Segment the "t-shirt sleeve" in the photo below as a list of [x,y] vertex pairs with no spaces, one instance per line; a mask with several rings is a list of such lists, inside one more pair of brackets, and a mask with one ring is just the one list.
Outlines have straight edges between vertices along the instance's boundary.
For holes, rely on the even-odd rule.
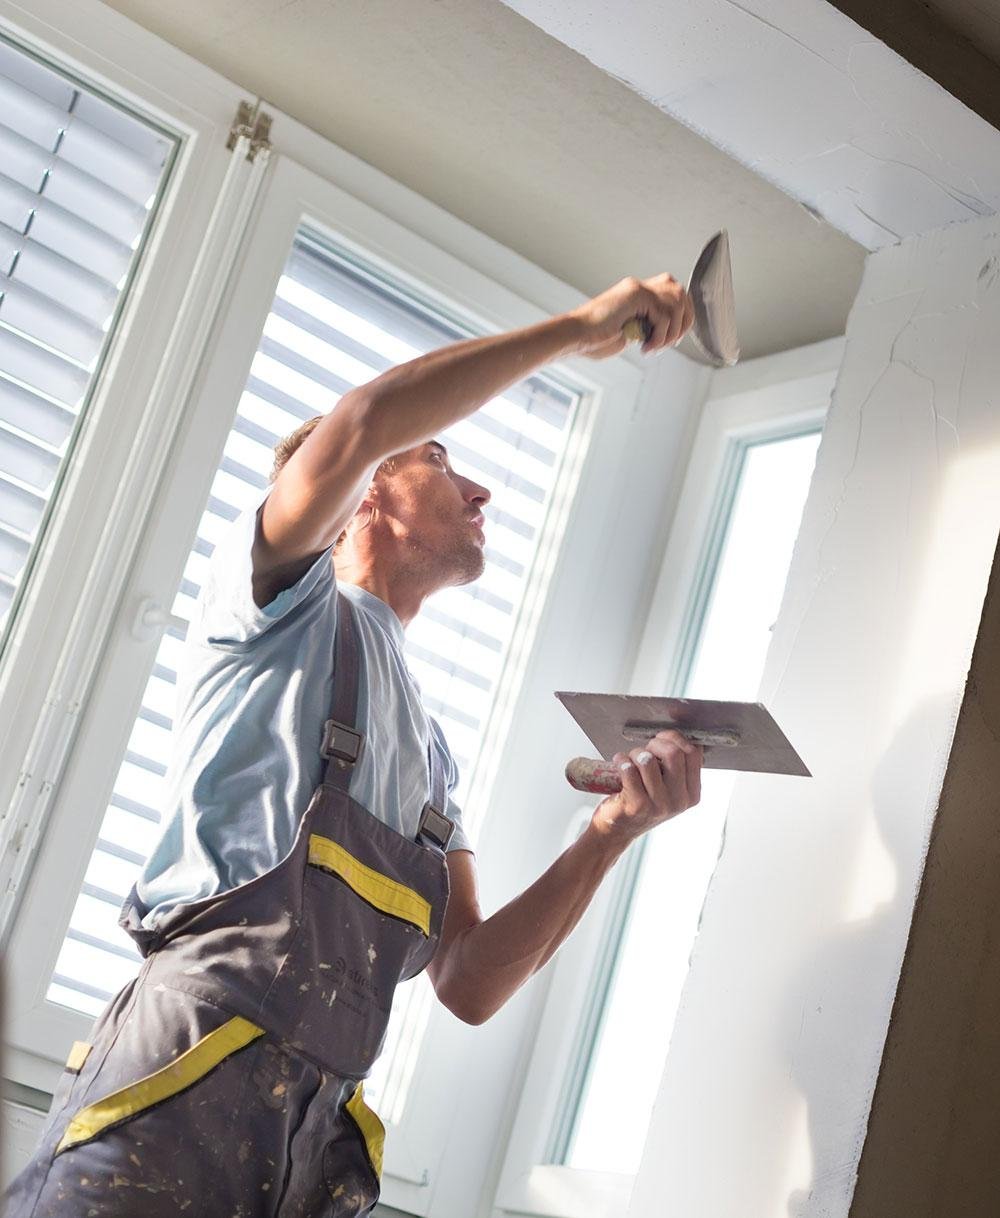
[[270,492],[270,487],[257,503],[239,515],[216,545],[209,560],[207,577],[199,596],[193,626],[199,640],[210,646],[230,647],[250,644],[301,605],[314,598],[330,596],[336,585],[331,546],[319,554],[296,583],[278,593],[269,604],[261,608],[254,601],[252,590],[252,551],[261,507]]
[[445,769],[448,797],[445,813],[454,823],[455,827],[447,848],[448,853],[455,850],[473,850],[462,823],[462,811],[452,798],[451,794],[460,781],[460,772],[452,755],[445,736],[437,720],[432,716],[428,716],[438,749],[441,754]]

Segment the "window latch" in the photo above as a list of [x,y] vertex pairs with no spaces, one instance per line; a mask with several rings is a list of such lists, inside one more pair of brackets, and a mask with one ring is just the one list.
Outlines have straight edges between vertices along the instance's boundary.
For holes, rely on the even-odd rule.
[[138,643],[148,643],[154,641],[164,629],[173,629],[185,635],[189,625],[185,619],[173,614],[152,597],[146,597],[139,602],[129,629],[129,634]]

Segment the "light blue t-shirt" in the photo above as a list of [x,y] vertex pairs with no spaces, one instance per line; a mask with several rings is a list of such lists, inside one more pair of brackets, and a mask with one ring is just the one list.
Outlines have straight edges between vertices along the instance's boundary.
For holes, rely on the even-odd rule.
[[[443,761],[449,794],[458,783],[458,772],[439,724],[424,710],[418,688],[405,663],[403,627],[392,608],[361,587],[336,582],[331,548],[319,555],[299,581],[261,610],[252,599],[252,550],[258,506],[240,515],[214,550],[187,637],[178,683],[171,763],[165,781],[162,834],[143,868],[136,890],[149,911],[143,921],[148,928],[172,906],[230,890],[275,866],[291,849],[301,816],[325,770],[319,747],[331,706],[338,588],[355,605],[360,647],[358,725],[366,738],[349,786],[352,797],[395,830],[413,839],[429,792],[427,748],[431,732]],[[458,808],[449,797],[447,815],[457,822],[448,850],[470,849]]]

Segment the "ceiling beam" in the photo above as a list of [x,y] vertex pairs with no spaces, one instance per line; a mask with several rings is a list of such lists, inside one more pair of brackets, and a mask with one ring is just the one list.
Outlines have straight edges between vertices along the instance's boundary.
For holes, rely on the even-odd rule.
[[871,251],[928,230],[1000,210],[1000,131],[885,44],[825,0],[705,0],[632,0],[624,10],[619,0],[591,0],[585,7],[560,0],[503,0],[510,7],[783,190]]

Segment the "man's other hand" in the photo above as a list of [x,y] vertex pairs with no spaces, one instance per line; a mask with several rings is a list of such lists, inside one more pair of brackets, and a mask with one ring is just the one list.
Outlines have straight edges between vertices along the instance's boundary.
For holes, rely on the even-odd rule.
[[609,839],[627,843],[650,829],[697,804],[701,796],[701,774],[704,750],[674,729],[658,732],[646,744],[627,753],[617,753],[612,757],[622,780],[622,792],[608,797],[599,804],[592,818],[593,828]]

